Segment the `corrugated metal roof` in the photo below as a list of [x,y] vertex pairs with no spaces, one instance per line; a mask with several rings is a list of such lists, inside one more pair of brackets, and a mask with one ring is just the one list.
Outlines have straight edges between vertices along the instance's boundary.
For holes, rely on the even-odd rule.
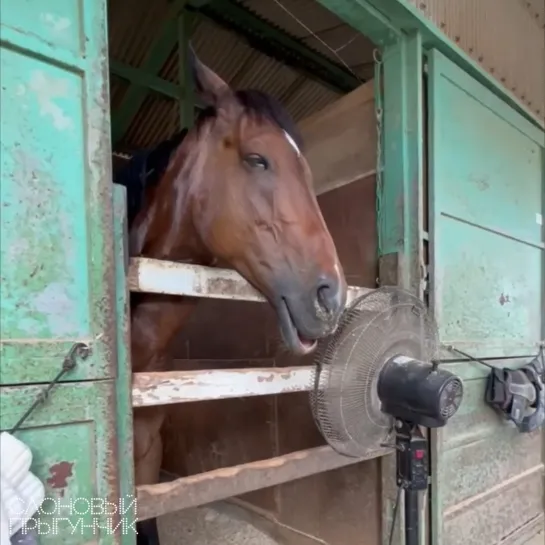
[[[220,27],[211,21],[198,17],[193,26],[191,39],[194,49],[202,60],[235,88],[256,88],[271,94],[282,101],[295,119],[300,120],[339,98],[341,94],[323,84],[307,78],[292,68],[252,48],[239,35]],[[316,34],[334,50],[360,78],[367,79],[372,76],[372,44],[326,9],[313,0],[280,0],[289,13],[280,7],[276,0],[244,0],[239,4],[303,41],[307,46],[337,62],[338,58],[312,34]],[[136,68],[142,66],[148,51],[164,22],[171,16],[169,0],[157,0],[152,3],[140,0],[129,3],[124,0],[109,0],[110,57]],[[116,152],[152,146],[171,135],[179,127],[179,108],[177,102],[151,92],[135,116],[122,141],[115,148]],[[175,83],[178,78],[178,56],[175,48],[157,75],[165,80]],[[111,76],[111,100],[113,113],[121,104],[128,84],[118,77]]]

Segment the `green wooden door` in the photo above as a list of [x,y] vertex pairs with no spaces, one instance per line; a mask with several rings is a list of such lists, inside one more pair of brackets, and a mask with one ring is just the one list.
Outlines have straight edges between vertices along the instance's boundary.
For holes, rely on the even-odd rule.
[[[519,365],[538,351],[538,342],[543,339],[545,299],[544,286],[544,193],[545,135],[512,110],[499,99],[436,51],[429,54],[428,86],[429,100],[429,197],[431,282],[430,301],[439,324],[441,341],[480,358],[506,358],[501,364]],[[502,421],[483,402],[487,370],[477,364],[458,361],[447,365],[464,379],[466,395],[459,412],[445,428],[433,433],[431,506],[433,543],[437,545],[482,545],[523,543],[543,522],[543,496],[542,433],[521,434]],[[453,359],[453,355],[445,352],[441,357]]]
[[1,95],[0,112],[1,132],[0,173],[1,219],[0,262],[1,272],[2,384],[48,381],[55,375],[63,358],[75,340],[86,341],[92,348],[91,357],[70,376],[72,380],[113,377],[115,341],[111,175],[106,15],[106,2],[102,0],[76,2],[72,0],[2,0],[0,23],[1,53]]
[[33,457],[32,469],[45,483],[47,500],[39,513],[38,531],[42,545],[134,543],[132,472],[123,470],[120,484],[119,457],[131,465],[131,418],[126,329],[126,305],[122,248],[114,253],[111,171],[106,12],[106,0],[1,0],[0,31],[0,198],[1,202],[0,257],[1,348],[0,359],[0,429],[9,431],[47,384],[56,376],[68,351],[77,342],[84,342],[90,349],[89,357],[77,360],[77,365],[50,394],[50,398],[31,415],[17,435],[31,447]]

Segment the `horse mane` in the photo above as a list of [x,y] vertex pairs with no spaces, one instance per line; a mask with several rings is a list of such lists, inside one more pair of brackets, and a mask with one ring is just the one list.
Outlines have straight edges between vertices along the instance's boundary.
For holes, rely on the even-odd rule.
[[145,192],[147,188],[156,184],[160,180],[168,165],[172,154],[182,142],[189,131],[184,129],[175,134],[169,139],[162,142],[154,148],[140,151],[134,154],[128,162],[114,177],[114,183],[122,185],[126,188],[127,196],[127,205],[128,225],[129,229],[138,213],[144,204]]
[[[189,130],[183,129],[151,150],[143,150],[133,155],[129,161],[114,177],[114,182],[124,186],[127,192],[128,224],[129,230],[140,209],[144,206],[145,190],[158,182],[167,168],[172,154],[183,141]],[[288,112],[280,102],[270,95],[258,90],[251,89],[235,91],[235,96],[244,109],[245,114],[260,120],[266,120],[288,133],[293,139],[299,148],[302,149],[302,137],[294,121]],[[197,130],[208,120],[216,116],[216,108],[208,107],[200,112],[195,123]]]

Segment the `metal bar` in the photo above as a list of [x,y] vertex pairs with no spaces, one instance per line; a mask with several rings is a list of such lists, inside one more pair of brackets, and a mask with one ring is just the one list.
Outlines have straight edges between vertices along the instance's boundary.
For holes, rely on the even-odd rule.
[[304,367],[266,368],[248,368],[226,370],[216,369],[210,370],[137,373],[133,375],[132,403],[134,407],[152,406],[208,400],[212,400],[269,395],[311,390],[312,366]]
[[214,470],[164,483],[137,486],[138,519],[143,520],[163,515],[172,512],[213,502],[312,475],[350,465],[387,454],[391,451],[383,448],[371,449],[361,458],[352,458],[337,454],[329,445],[295,452],[264,460]]
[[332,12],[349,25],[360,32],[370,40],[377,46],[383,46],[394,43],[403,35],[402,25],[396,25],[382,6],[387,2],[390,4],[399,0],[315,0],[320,4]]
[[[167,16],[166,21],[157,38],[152,45],[142,66],[141,70],[154,76],[158,73],[175,47],[177,39],[177,16],[183,8],[187,0],[174,0]],[[121,106],[118,111],[114,112],[112,127],[112,139],[115,146],[123,137],[128,129],[132,120],[141,107],[148,93],[148,88],[137,86],[129,88]]]
[[110,72],[126,80],[132,84],[137,86],[147,92],[148,89],[173,99],[178,100],[181,94],[181,86],[163,79],[141,69],[135,68],[115,60],[110,60]]
[[307,75],[311,79],[324,84],[336,92],[349,92],[362,83],[345,67],[307,46],[303,42],[232,0],[213,0],[200,7],[195,6],[191,0],[186,9],[195,10],[218,25],[235,32],[246,40],[251,47],[280,61]]
[[191,128],[194,121],[194,91],[191,76],[191,71],[187,61],[188,57],[192,25],[195,18],[195,14],[185,10],[179,15],[178,22],[178,73],[180,109],[180,129],[184,128]]
[[[235,271],[146,258],[131,258],[128,276],[128,285],[130,290],[134,292],[156,293],[203,298],[210,298],[247,301],[252,302],[264,302],[265,298]],[[356,298],[371,291],[369,288],[357,287],[348,287],[347,305]]]
[[[420,35],[411,33],[385,48],[382,54],[384,63],[383,84],[383,137],[382,144],[384,165],[380,219],[378,226],[382,243],[382,251],[379,257],[379,277],[382,284],[399,285],[422,298],[424,285],[421,266],[423,255],[423,247],[420,235],[423,217],[422,204],[424,143],[423,126],[422,44]],[[382,500],[382,527],[384,536],[389,535],[392,522],[391,517],[397,501],[396,460],[393,455],[381,462]],[[395,522],[394,533],[401,537],[405,511],[401,510]],[[426,506],[427,502],[423,500],[422,505]]]

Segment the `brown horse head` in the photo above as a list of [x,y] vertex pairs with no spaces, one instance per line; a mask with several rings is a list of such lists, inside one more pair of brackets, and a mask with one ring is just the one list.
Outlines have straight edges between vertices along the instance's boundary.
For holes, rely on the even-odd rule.
[[333,332],[346,301],[346,283],[333,241],[324,221],[313,190],[312,174],[303,154],[301,140],[293,122],[282,106],[269,96],[257,91],[233,91],[221,78],[192,55],[193,72],[199,97],[207,108],[176,150],[145,208],[136,219],[133,231],[136,253],[158,258],[190,261],[201,264],[222,263],[235,269],[266,297],[276,311],[285,343],[294,353],[305,354],[313,350],[318,339]]

